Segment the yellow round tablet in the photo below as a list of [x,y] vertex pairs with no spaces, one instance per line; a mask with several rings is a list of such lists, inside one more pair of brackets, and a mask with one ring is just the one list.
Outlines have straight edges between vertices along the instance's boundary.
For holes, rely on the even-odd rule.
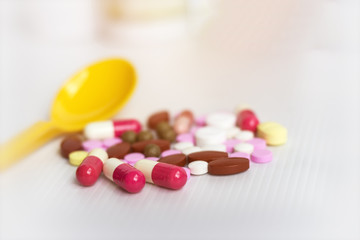
[[80,150],[78,151],[74,151],[69,154],[69,160],[70,164],[74,165],[75,166],[79,166],[82,162],[88,155],[88,152]]
[[281,125],[277,123],[273,122],[266,122],[259,124],[257,127],[257,136],[266,140],[267,145],[281,145],[286,143],[287,139],[287,129]]

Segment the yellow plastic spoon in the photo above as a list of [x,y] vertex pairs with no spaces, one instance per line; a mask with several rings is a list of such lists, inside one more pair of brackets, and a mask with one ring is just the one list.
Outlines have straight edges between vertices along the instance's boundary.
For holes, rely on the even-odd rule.
[[134,68],[128,61],[121,59],[110,59],[95,63],[80,71],[68,80],[58,93],[53,103],[50,117],[50,121],[41,121],[36,123],[0,147],[0,170],[4,170],[15,162],[33,151],[51,139],[65,132],[74,132],[82,130],[87,123],[94,121],[105,120],[110,118],[115,115],[120,108],[128,101],[134,90],[137,82]]

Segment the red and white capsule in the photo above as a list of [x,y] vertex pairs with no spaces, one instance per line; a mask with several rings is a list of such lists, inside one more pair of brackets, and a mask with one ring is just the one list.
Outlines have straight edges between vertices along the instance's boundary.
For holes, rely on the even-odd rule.
[[116,158],[111,158],[106,160],[104,164],[103,171],[105,176],[119,186],[125,190],[131,193],[135,193],[140,192],[143,188],[145,184],[145,177],[143,173],[130,165]]
[[140,122],[134,119],[127,119],[129,120],[124,120],[102,121],[89,123],[84,129],[84,133],[87,139],[104,139],[108,138],[119,137],[126,131],[132,130],[133,131],[137,132],[141,131],[141,126]]
[[94,184],[97,180],[102,172],[103,166],[104,161],[108,159],[108,155],[106,151],[102,149],[98,148],[92,150],[89,154],[78,167],[76,173],[76,177],[79,183],[84,186],[90,186]]
[[159,186],[167,188],[176,190],[182,188],[186,183],[187,179],[187,175],[184,169],[175,165],[168,164],[166,163],[162,163],[150,160],[145,159],[136,162],[134,167],[141,171],[145,176],[146,182],[152,183]]
[[240,111],[237,116],[237,126],[238,126],[243,130],[247,130],[251,131],[255,133],[257,128],[257,126],[259,123],[259,121],[255,113],[252,111],[248,109],[247,109]]

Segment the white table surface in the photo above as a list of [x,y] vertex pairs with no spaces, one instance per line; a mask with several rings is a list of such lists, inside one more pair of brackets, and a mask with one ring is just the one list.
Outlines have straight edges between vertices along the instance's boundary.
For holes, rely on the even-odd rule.
[[199,33],[190,37],[166,42],[124,43],[120,41],[110,44],[90,38],[77,41],[52,37],[39,37],[34,33],[24,31],[16,20],[18,1],[2,0],[0,8],[2,20],[1,35],[0,139],[2,143],[35,121],[47,118],[53,96],[66,78],[88,63],[111,56],[125,57],[133,62],[139,74],[139,85],[133,97],[124,109],[118,114],[118,118],[136,117],[143,120],[154,111],[165,108],[174,113],[184,108],[192,108],[198,115],[221,109],[232,110],[239,103],[249,103],[263,121],[276,121],[288,127],[289,139],[287,145],[272,148],[274,161],[265,165],[251,164],[251,169],[245,173],[227,177],[205,176],[192,177],[182,190],[172,191],[147,184],[140,194],[126,194],[102,176],[94,187],[85,188],[78,185],[75,179],[75,168],[58,155],[60,138],[52,141],[7,171],[0,173],[0,239],[261,239],[360,239],[359,121],[360,102],[359,80],[359,2],[354,0],[334,1],[287,1],[283,0],[227,1],[220,4],[217,17]]

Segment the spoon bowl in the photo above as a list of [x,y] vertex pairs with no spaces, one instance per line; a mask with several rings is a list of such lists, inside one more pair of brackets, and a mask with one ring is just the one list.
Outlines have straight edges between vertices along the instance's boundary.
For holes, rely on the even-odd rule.
[[30,153],[51,139],[65,132],[76,132],[82,130],[86,124],[90,122],[104,120],[108,119],[115,115],[126,103],[129,99],[134,91],[137,83],[135,69],[128,61],[121,59],[107,59],[93,64],[83,69],[71,77],[60,90],[54,100],[51,110],[50,117],[50,121],[41,121],[36,123],[6,143],[0,146],[0,170],[7,168],[13,163]]

